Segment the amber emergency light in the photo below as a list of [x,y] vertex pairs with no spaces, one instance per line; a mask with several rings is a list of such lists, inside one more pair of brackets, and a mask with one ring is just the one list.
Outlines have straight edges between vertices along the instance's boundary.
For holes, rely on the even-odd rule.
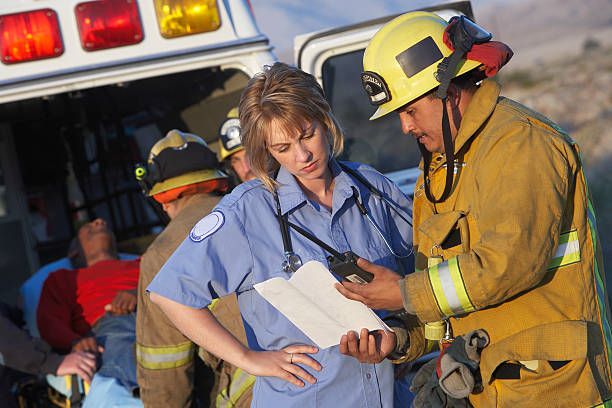
[[49,8],[0,16],[0,39],[1,61],[5,64],[12,64],[60,56],[64,51],[63,44],[56,12]]
[[136,0],[99,0],[80,3],[74,8],[82,47],[87,51],[93,51],[135,44],[143,41],[143,30]]
[[216,0],[154,0],[155,7],[160,34],[165,38],[172,38],[213,31],[217,30],[220,26],[220,17]]

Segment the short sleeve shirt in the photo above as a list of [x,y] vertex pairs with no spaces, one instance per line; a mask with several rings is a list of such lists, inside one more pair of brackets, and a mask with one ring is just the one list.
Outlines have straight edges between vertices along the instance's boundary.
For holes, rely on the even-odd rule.
[[[190,307],[204,309],[213,299],[236,292],[250,347],[255,350],[277,350],[293,344],[312,344],[311,340],[254,290],[253,285],[275,277],[290,278],[289,274],[283,271],[284,251],[274,196],[257,179],[240,185],[221,201],[211,214],[200,220],[150,284],[148,290]],[[308,199],[292,175],[282,166],[277,176],[279,201],[282,213],[287,215],[289,221],[298,225],[340,252],[352,251],[359,256],[402,273],[412,271],[412,260],[408,255],[411,249],[411,226],[364,185],[344,171],[333,159],[329,164],[335,179],[331,211]],[[338,345],[321,351],[311,356],[322,364],[324,370],[316,372],[304,367],[317,378],[317,383],[300,388],[274,377],[259,377],[255,383],[253,407],[281,406],[286,407],[325,407],[338,405],[338,397],[342,397],[342,406],[391,407],[393,402],[393,370],[388,360],[378,364],[361,364],[356,359],[339,354]],[[346,164],[376,187],[410,221],[412,202],[398,187],[371,167],[348,163]],[[304,263],[314,259],[326,264],[327,251],[291,229],[291,240],[294,251]],[[371,223],[357,208],[354,189],[382,235],[384,240]],[[388,246],[403,258],[395,257]]]

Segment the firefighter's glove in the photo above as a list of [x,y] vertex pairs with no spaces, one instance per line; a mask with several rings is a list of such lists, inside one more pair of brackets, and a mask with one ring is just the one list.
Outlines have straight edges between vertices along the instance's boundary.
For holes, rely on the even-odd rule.
[[479,370],[480,354],[483,348],[487,346],[489,342],[489,338],[486,332],[482,330],[475,330],[462,336],[455,338],[440,359],[439,376],[439,383],[444,392],[453,398],[460,399],[467,398],[470,393],[482,391],[482,381]]
[[436,371],[437,359],[434,358],[422,366],[417,372],[410,387],[410,391],[415,395],[412,405],[413,408],[467,408],[471,406],[467,399],[460,400],[452,398],[444,392],[440,386]]

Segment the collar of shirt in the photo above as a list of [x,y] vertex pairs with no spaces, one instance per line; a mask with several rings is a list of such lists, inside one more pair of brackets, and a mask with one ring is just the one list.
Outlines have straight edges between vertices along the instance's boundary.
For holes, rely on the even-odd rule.
[[[309,202],[308,198],[301,188],[293,175],[283,167],[280,167],[276,180],[279,185],[277,190],[282,214],[288,213],[305,202]],[[351,187],[353,186],[358,187],[350,176],[344,172],[335,159],[330,159],[329,165],[334,181],[334,185],[332,205],[332,216],[336,213],[353,194]]]

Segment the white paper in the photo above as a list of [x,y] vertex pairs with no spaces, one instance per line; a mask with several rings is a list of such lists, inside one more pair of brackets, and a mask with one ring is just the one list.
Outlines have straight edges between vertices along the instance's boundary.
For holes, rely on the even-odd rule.
[[278,277],[253,285],[258,293],[293,323],[321,349],[327,348],[339,344],[340,338],[349,331],[355,331],[359,333],[362,328],[373,330],[383,329],[390,330],[374,312],[362,303],[345,298],[333,285],[338,282],[324,265],[316,261],[310,261],[305,264],[288,280]]

